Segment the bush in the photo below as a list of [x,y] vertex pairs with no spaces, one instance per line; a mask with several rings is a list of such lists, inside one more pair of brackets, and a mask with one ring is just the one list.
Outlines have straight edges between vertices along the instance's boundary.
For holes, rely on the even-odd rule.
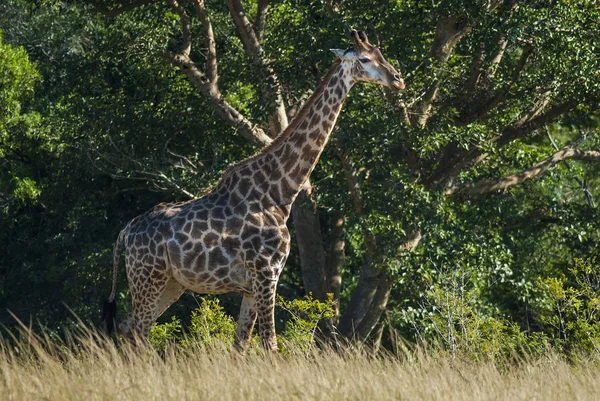
[[190,350],[194,347],[200,347],[229,346],[233,343],[235,335],[236,325],[232,318],[225,313],[218,300],[203,299],[200,307],[192,311],[190,326],[183,328],[180,320],[173,316],[171,322],[159,324],[154,324],[151,330],[149,340],[150,344],[159,352],[163,352],[171,345],[177,346],[183,350]]
[[278,338],[278,342],[283,352],[299,353],[305,353],[309,352],[315,344],[315,334],[317,330],[319,322],[324,319],[332,318],[335,314],[333,307],[333,294],[329,293],[326,303],[312,298],[312,295],[307,295],[302,299],[296,299],[287,301],[278,295],[277,306],[288,312],[290,316],[286,323],[286,327]]
[[[170,322],[159,324],[154,324],[151,330],[149,342],[158,352],[163,352],[170,346],[176,346],[185,351],[191,350],[195,347],[222,347],[229,348],[233,343],[237,326],[233,319],[225,313],[218,300],[202,299],[201,306],[192,312],[190,325],[184,328],[179,320],[174,316]],[[277,305],[284,310],[288,312],[290,316],[282,333],[278,336],[279,344],[284,353],[309,352],[315,343],[315,335],[319,322],[334,315],[332,293],[326,302],[321,302],[308,295],[301,299],[287,301],[278,296]]]
[[539,285],[545,292],[550,302],[545,308],[541,306],[539,320],[543,325],[543,329],[551,336],[554,346],[562,353],[570,357],[575,357],[579,354],[600,353],[600,267],[595,257],[587,260],[575,259],[573,267],[568,270],[567,274],[557,277],[539,279]]

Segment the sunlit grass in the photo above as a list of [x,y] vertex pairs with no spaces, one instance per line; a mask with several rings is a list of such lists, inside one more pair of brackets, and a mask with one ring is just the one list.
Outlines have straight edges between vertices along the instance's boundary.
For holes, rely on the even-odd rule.
[[377,400],[400,399],[423,400],[600,400],[600,366],[592,360],[571,364],[556,356],[500,364],[488,363],[473,363],[431,352],[412,351],[399,356],[387,355],[371,356],[364,350],[350,350],[339,353],[316,351],[309,355],[265,355],[256,349],[243,358],[235,357],[226,349],[194,349],[183,352],[171,350],[161,355],[148,348],[115,347],[111,342],[99,340],[93,333],[85,332],[66,342],[26,335],[17,342],[4,342],[0,351],[0,400],[322,400]]

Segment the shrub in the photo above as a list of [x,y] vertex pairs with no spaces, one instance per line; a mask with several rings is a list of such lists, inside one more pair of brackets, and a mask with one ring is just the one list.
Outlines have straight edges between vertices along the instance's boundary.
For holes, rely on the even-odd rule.
[[[174,316],[170,322],[159,324],[154,324],[151,330],[149,342],[158,352],[163,352],[170,346],[178,346],[181,350],[188,351],[196,347],[220,347],[229,348],[233,343],[237,326],[233,319],[225,313],[218,299],[202,299],[201,306],[192,312],[190,325],[183,328],[180,320]],[[277,305],[290,314],[283,331],[278,337],[282,351],[287,353],[308,352],[315,343],[315,335],[319,322],[334,315],[332,293],[326,302],[321,302],[308,295],[301,299],[287,301],[278,296]]]
[[550,302],[548,306],[540,309],[540,320],[544,329],[552,338],[553,344],[564,354],[570,357],[575,357],[581,353],[599,353],[600,341],[600,268],[595,258],[585,260],[575,259],[574,264],[564,276],[539,279],[539,285],[545,291]]
[[230,346],[233,342],[235,334],[236,325],[232,318],[225,313],[218,299],[202,299],[201,305],[192,311],[190,325],[183,328],[180,320],[173,316],[170,322],[159,324],[154,324],[151,329],[149,341],[153,348],[159,352],[163,352],[171,345],[175,345],[184,351],[190,350],[194,347]]
[[335,314],[333,307],[333,294],[329,293],[326,303],[312,298],[312,295],[307,295],[302,299],[295,299],[288,301],[284,300],[280,295],[277,299],[277,306],[289,313],[289,319],[287,320],[285,328],[278,338],[280,347],[284,352],[297,353],[297,352],[306,353],[310,351],[315,344],[315,334],[317,330],[319,322],[324,319],[332,318]]

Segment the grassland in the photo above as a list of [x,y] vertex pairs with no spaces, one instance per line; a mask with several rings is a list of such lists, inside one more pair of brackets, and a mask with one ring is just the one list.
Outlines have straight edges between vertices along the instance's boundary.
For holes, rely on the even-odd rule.
[[252,352],[244,358],[232,356],[227,349],[195,350],[185,353],[172,352],[161,355],[148,349],[134,351],[107,345],[98,346],[94,341],[86,341],[68,347],[53,344],[11,347],[5,344],[0,352],[0,400],[144,400],[422,400],[600,400],[600,366],[593,361],[569,363],[557,357],[549,357],[500,365],[492,363],[472,363],[445,356],[422,353],[405,354],[401,357],[387,356],[372,357],[363,352],[351,351],[342,353],[316,352],[310,355],[262,355],[258,352]]

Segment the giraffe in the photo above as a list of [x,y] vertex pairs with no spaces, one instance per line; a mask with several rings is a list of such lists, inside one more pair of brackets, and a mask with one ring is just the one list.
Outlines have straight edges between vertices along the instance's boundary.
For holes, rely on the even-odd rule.
[[337,57],[332,67],[292,123],[268,145],[255,155],[227,168],[214,189],[202,198],[174,204],[162,203],[130,221],[120,233],[114,247],[112,292],[109,298],[110,311],[115,311],[116,280],[122,243],[125,247],[126,270],[132,301],[132,314],[118,326],[122,336],[130,338],[147,338],[152,324],[186,289],[205,294],[243,293],[234,349],[243,354],[247,350],[255,323],[258,318],[260,343],[266,350],[277,351],[274,317],[276,286],[290,250],[290,236],[286,223],[290,214],[291,205],[313,170],[328,140],[349,90],[358,81],[372,82],[398,91],[404,88],[403,78],[383,57],[378,48],[370,44],[364,33],[352,30],[350,34],[355,46],[346,50],[332,49]]

